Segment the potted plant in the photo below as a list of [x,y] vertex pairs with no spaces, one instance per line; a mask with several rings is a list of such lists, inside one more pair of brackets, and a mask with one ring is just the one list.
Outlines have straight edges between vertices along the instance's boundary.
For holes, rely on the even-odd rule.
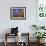
[[31,26],[37,30],[39,29],[37,25],[33,25]]
[[45,26],[41,26],[40,29],[45,29]]
[[45,29],[45,26],[42,26],[32,25],[33,29],[35,26],[36,30],[42,29]]
[[37,39],[38,43],[40,43],[40,41],[45,35],[46,37],[45,33],[46,34],[45,32],[36,32],[33,34]]

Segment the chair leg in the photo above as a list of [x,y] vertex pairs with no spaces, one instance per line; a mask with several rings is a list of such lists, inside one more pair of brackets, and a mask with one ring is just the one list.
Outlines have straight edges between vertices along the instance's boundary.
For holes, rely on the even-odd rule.
[[7,46],[7,34],[5,34],[5,40],[4,43],[5,41],[5,46]]
[[17,35],[17,46],[18,46],[18,33]]
[[5,40],[5,46],[7,46],[7,42]]

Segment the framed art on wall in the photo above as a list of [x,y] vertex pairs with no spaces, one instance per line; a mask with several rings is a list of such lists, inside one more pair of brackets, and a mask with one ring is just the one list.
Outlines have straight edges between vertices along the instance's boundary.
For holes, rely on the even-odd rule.
[[46,24],[46,0],[37,0],[36,3],[37,1],[36,8],[37,6],[37,10],[36,21],[37,26],[38,25],[45,26]]
[[13,20],[22,20],[26,19],[26,7],[11,7],[10,10],[10,19]]
[[41,18],[46,18],[46,0],[37,0],[37,15]]

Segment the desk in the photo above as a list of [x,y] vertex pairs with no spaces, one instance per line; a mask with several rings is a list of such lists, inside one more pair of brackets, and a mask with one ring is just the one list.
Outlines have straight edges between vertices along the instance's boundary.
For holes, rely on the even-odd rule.
[[[16,41],[17,44],[14,46],[18,46],[18,38],[18,34],[14,34],[6,33],[5,36],[5,46],[7,46],[7,42],[8,44],[7,39],[8,38],[9,38],[11,36],[17,36],[17,43]],[[9,37],[7,37],[8,35]]]

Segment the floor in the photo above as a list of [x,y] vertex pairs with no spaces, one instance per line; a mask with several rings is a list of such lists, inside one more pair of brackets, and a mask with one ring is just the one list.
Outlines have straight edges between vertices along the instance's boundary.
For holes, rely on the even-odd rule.
[[[8,43],[8,45],[6,46],[15,46],[15,43]],[[37,43],[31,42],[33,43],[29,43],[32,45],[29,46],[37,46]],[[0,41],[0,46],[4,46],[4,45],[3,41],[2,44]],[[40,46],[46,46],[46,43],[43,43],[45,44]],[[20,46],[24,46],[26,45],[22,45]]]

